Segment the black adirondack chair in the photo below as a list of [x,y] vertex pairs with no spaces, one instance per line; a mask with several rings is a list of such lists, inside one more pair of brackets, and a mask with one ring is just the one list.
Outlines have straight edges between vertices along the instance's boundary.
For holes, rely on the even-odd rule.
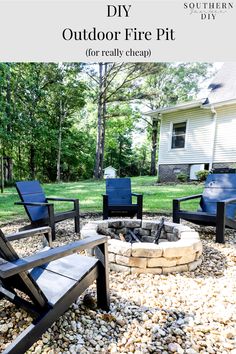
[[[93,236],[86,239],[77,241],[73,243],[45,251],[20,259],[10,243],[10,241],[24,238],[39,233],[48,233],[50,240],[50,233],[51,231],[49,227],[44,227],[39,229],[29,230],[5,236],[0,229],[0,299],[3,297],[15,304],[17,307],[21,307],[30,313],[34,318],[32,324],[26,329],[9,345],[5,348],[4,354],[22,354],[32,346],[43,334],[96,279],[97,289],[97,305],[105,310],[109,310],[109,287],[107,249],[107,238],[103,236]],[[95,249],[96,258],[84,256],[74,253],[91,248]],[[25,293],[30,301],[26,300]],[[20,289],[20,293],[15,291]]]
[[[38,227],[46,225],[50,226],[52,231],[52,239],[55,240],[55,223],[62,221],[67,219],[74,218],[75,224],[75,232],[79,234],[80,230],[79,199],[59,198],[46,197],[44,192],[39,182],[37,181],[22,181],[20,182],[16,182],[16,188],[18,192],[21,202],[14,203],[18,205],[23,205],[30,220],[31,224],[26,226],[21,230],[26,229]],[[51,202],[58,202],[60,201],[73,203],[73,209],[68,211],[64,211],[59,213],[55,213],[54,208],[54,204]]]
[[[225,174],[211,174],[207,177],[203,194],[196,195],[175,199],[173,201],[173,222],[179,223],[181,218],[199,225],[208,226],[216,226],[216,242],[221,243],[225,243],[224,236],[225,227],[236,229],[236,174]],[[195,198],[200,198],[200,206],[199,210],[194,212],[180,209],[180,203]]]
[[[113,179],[106,179],[106,194],[103,195],[103,219],[108,219],[109,216],[118,216],[116,215],[125,216],[129,216],[133,217],[136,213],[138,219],[142,219],[142,210],[143,198],[142,194],[131,193],[131,182],[130,178],[115,178]],[[137,204],[132,204],[132,196],[137,197]]]

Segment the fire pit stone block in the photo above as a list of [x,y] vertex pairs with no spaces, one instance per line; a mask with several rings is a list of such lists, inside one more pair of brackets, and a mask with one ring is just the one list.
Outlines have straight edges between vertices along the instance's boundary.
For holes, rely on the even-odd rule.
[[161,221],[147,221],[143,220],[142,223],[142,228],[145,229],[154,231],[158,229],[160,222]]
[[163,272],[162,273],[162,268],[147,268],[143,269],[134,267],[131,267],[131,274],[145,274],[143,273],[150,274],[162,274]]
[[163,252],[159,245],[153,244],[154,243],[149,243],[143,242],[145,243],[133,243],[132,246],[132,257],[161,257]]
[[169,267],[164,267],[162,268],[163,274],[174,273],[185,272],[189,270],[188,267],[188,265],[177,265],[179,266]]
[[108,228],[114,228],[118,229],[123,227],[124,226],[124,222],[121,220],[110,220],[112,221],[108,221]]
[[177,262],[177,260],[174,256],[174,258],[168,258],[161,257],[157,258],[149,258],[147,264],[148,268],[165,267],[171,267],[176,266]]
[[188,240],[189,238],[193,239],[194,238],[197,240],[199,240],[199,236],[198,232],[192,231],[183,231],[181,232],[180,233],[180,237],[178,237],[182,239],[180,240],[186,240],[184,239]]
[[191,253],[193,254],[188,254],[181,257],[177,259],[177,260],[176,264],[179,265],[186,264],[192,262],[194,262],[196,258],[196,253]]
[[125,256],[130,257],[131,255],[131,243],[123,242],[119,240],[111,239],[109,239],[108,242],[108,252],[114,253],[116,254]]
[[146,268],[147,262],[147,258],[135,257],[127,257],[119,255],[117,255],[116,258],[116,263],[119,264],[129,266],[131,267]]
[[129,220],[125,220],[125,227],[128,228],[140,228],[141,226],[142,221],[140,219],[136,219],[132,220],[133,219]]
[[134,228],[134,233],[137,233],[141,236],[150,236],[151,234],[151,230],[142,228]]
[[188,269],[189,267],[189,271],[193,271],[194,270],[199,266],[201,265],[202,261],[202,259],[200,258],[195,261],[190,263],[189,262]]
[[179,240],[181,238],[179,236],[173,233],[168,232],[166,235],[168,241],[171,242],[175,242]]

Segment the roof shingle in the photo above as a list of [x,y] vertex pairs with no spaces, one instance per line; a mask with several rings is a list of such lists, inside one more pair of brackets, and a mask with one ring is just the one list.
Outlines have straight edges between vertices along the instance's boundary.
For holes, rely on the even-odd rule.
[[218,72],[214,78],[209,86],[209,89],[211,89],[210,93],[205,103],[212,104],[224,101],[233,100],[231,99],[236,99],[236,62],[226,62],[228,63],[224,63],[222,67]]

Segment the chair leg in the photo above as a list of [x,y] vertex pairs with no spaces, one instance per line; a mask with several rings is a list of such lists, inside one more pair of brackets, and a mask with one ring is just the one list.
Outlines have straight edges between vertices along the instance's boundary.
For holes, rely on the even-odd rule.
[[101,260],[100,261],[98,276],[96,283],[97,287],[97,305],[104,310],[108,311],[110,307],[110,294],[109,289],[108,262],[108,258],[107,243],[104,243],[95,248],[95,253],[97,258]]
[[173,201],[173,211],[172,216],[174,224],[175,223],[180,223],[180,218],[178,214],[180,208],[180,204],[179,200],[175,199]]
[[137,215],[137,219],[142,219],[142,208],[138,208]]
[[48,207],[49,221],[49,226],[51,227],[52,241],[54,241],[56,239],[55,224],[54,207],[54,206],[50,204]]
[[51,248],[52,248],[52,234],[51,231],[49,235],[49,233],[45,233],[44,236],[43,243],[43,247],[48,246]]
[[55,241],[56,237],[55,223],[53,224],[48,225],[51,227],[52,233],[52,241]]
[[74,218],[75,224],[75,233],[79,233],[80,231],[80,218],[79,205],[79,201],[78,199],[74,201],[74,208],[76,212],[76,214]]
[[108,197],[107,195],[103,195],[103,220],[109,219],[108,218],[109,215],[108,208],[109,210],[108,205]]
[[216,242],[219,243],[225,243],[224,237],[225,227],[225,216],[226,206],[224,202],[217,202],[217,206],[216,223]]
[[103,220],[107,220],[108,218],[108,208],[103,208]]
[[137,201],[138,206],[137,213],[137,219],[142,219],[143,202],[143,195],[139,195]]

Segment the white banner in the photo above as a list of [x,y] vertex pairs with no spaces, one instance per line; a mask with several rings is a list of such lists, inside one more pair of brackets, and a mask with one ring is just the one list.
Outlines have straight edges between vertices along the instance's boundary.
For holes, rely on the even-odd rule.
[[188,1],[184,0],[166,1],[136,1],[103,1],[99,0],[73,1],[11,1],[0,1],[1,20],[0,25],[0,61],[81,61],[85,62],[98,61],[124,62],[157,61],[236,61],[235,38],[236,20],[235,1]]

